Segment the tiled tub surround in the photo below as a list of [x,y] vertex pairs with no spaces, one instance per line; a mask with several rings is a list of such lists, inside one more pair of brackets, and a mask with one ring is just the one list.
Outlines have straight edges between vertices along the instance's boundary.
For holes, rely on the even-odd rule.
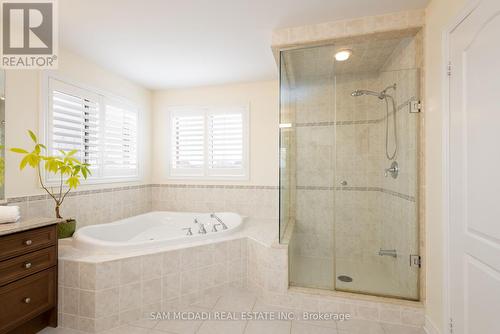
[[[237,212],[245,216],[263,218],[276,218],[278,214],[277,204],[278,200],[277,187],[273,186],[197,185],[167,184],[149,184],[133,186],[107,188],[85,191],[74,191],[70,192],[61,209],[62,216],[77,219],[77,228],[89,225],[109,223],[118,220],[153,211],[209,212],[219,211]],[[47,195],[30,196],[8,198],[8,205],[15,205],[20,207],[21,215],[24,219],[39,217],[54,217],[54,201]]]
[[278,192],[276,186],[208,185],[154,184],[152,187],[152,209],[156,211],[216,212],[236,212],[241,215],[255,218],[268,219],[276,219],[278,215]]
[[92,333],[106,330],[125,323],[147,318],[150,312],[176,309],[182,305],[188,305],[207,298],[218,290],[229,286],[242,287],[246,285],[246,238],[240,238],[215,243],[155,252],[155,253],[104,261],[93,262],[81,260],[73,260],[69,257],[62,257],[59,263],[62,267],[59,285],[61,317],[61,326]]
[[388,323],[421,326],[423,322],[423,309],[419,303],[415,303],[364,296],[304,290],[296,288],[288,289],[288,247],[277,243],[277,225],[275,220],[249,219],[244,229],[238,234],[213,243],[206,242],[161,249],[117,255],[83,253],[66,245],[60,247],[60,311],[61,327],[76,329],[87,332],[99,332],[127,323],[146,320],[151,312],[194,308],[198,305],[209,304],[213,298],[231,287],[247,288],[268,305],[301,311],[340,312],[350,313],[356,319],[374,320]]
[[[151,185],[139,185],[135,186],[118,187],[84,191],[73,191],[69,193],[61,208],[61,216],[68,218],[75,218],[77,221],[77,228],[84,226],[97,224],[108,223],[117,220],[137,215],[151,211]],[[46,195],[38,195],[34,196],[17,197],[8,199],[8,205],[15,205],[20,207],[21,215],[24,219],[28,219],[36,217],[52,217],[55,215],[53,199]]]

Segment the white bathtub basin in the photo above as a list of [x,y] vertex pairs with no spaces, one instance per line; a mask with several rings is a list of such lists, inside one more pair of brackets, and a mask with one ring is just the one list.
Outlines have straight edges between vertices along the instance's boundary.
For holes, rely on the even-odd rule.
[[[215,239],[235,232],[242,226],[242,217],[236,213],[222,212],[214,214],[225,223],[228,228],[224,230],[221,225],[217,226],[218,231],[213,233],[213,225],[219,223],[215,218],[211,218],[209,213],[165,212],[152,212],[128,218],[107,224],[87,226],[79,229],[73,236],[73,247],[90,251],[100,252],[102,251],[117,252],[174,245],[207,239]],[[199,234],[200,224],[204,224],[207,234]],[[187,235],[187,228],[191,228],[193,235]],[[195,217],[199,223],[194,223]]]

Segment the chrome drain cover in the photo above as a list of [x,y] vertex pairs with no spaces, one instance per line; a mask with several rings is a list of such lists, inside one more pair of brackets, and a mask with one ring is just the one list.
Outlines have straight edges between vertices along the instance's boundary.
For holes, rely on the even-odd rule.
[[352,282],[353,280],[350,276],[344,275],[340,275],[339,277],[338,275],[338,280],[339,280],[343,282]]

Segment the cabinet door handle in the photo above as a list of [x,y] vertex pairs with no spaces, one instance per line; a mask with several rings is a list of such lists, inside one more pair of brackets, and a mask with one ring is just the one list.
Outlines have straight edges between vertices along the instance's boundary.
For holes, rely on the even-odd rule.
[[31,268],[32,264],[33,263],[27,262],[24,264],[24,268],[27,269]]
[[31,298],[27,297],[23,299],[23,301],[25,304],[29,304],[31,302]]
[[23,243],[27,246],[31,245],[32,244],[32,240],[29,239],[27,240]]

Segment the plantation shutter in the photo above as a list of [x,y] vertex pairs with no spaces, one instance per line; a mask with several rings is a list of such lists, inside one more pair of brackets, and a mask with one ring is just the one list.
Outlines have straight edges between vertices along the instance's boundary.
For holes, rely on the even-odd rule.
[[51,108],[49,137],[48,146],[49,150],[52,155],[60,155],[59,149],[68,152],[72,150],[77,150],[75,157],[81,161],[91,164],[91,170],[93,175],[98,174],[100,166],[100,128],[101,124],[99,112],[99,96],[85,90],[54,80],[52,80],[50,86],[49,91],[50,96],[49,103]]
[[193,108],[174,108],[170,110],[171,134],[170,175],[176,177],[235,178],[233,177],[244,178],[248,176],[248,107],[219,108],[215,107],[209,108],[195,107]]
[[104,119],[103,150],[103,170],[104,176],[138,176],[138,160],[137,142],[138,136],[137,132],[138,126],[138,115],[136,110],[124,104],[114,101],[106,100],[105,104]]
[[205,154],[204,150],[205,144],[205,118],[203,112],[191,111],[186,110],[184,111],[174,112],[171,119],[172,141],[171,168],[173,175],[202,175],[205,162]]
[[[138,146],[138,110],[126,102],[89,91],[53,78],[48,79],[48,92],[49,98],[48,105],[46,142],[51,155],[61,155],[59,150],[69,151],[77,150],[75,157],[82,162],[89,163],[91,172],[90,180],[110,180],[135,177],[139,177]],[[59,181],[52,173],[46,172],[47,181]]]
[[209,175],[244,175],[244,169],[243,171],[245,155],[244,139],[244,118],[245,114],[243,108],[233,108],[228,110],[217,110],[211,111],[208,115],[208,171]]

